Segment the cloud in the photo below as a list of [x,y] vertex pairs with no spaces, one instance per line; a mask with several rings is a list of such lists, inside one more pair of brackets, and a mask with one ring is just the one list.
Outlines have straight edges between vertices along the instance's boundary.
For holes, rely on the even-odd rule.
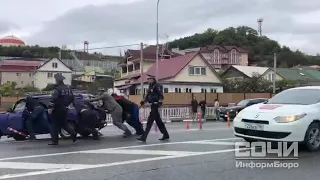
[[17,28],[19,27],[15,24],[8,21],[1,21],[0,19],[0,34],[5,33],[15,28]]
[[[289,46],[307,50],[311,53],[315,53],[315,48],[306,48],[304,43],[300,43],[307,41],[311,43],[320,45],[317,41],[320,39],[317,34],[320,29],[320,23],[314,22],[305,22],[301,21],[301,17],[307,18],[306,14],[320,11],[320,1],[312,0],[283,0],[279,1],[273,0],[246,0],[245,2],[241,0],[230,0],[223,2],[219,0],[176,0],[172,1],[166,0],[160,0],[159,9],[159,34],[163,37],[165,32],[171,37],[177,37],[205,30],[206,28],[223,29],[230,26],[247,25],[256,28],[257,24],[256,20],[261,17],[264,17],[263,28],[263,33],[285,43]],[[53,20],[45,22],[42,30],[25,38],[30,44],[53,45],[57,45],[66,44],[71,45],[80,44],[86,40],[93,44],[103,44],[107,46],[131,43],[145,42],[154,40],[156,36],[156,0],[144,0],[123,4],[89,5],[76,9],[70,10]],[[317,17],[307,16],[312,19]]]

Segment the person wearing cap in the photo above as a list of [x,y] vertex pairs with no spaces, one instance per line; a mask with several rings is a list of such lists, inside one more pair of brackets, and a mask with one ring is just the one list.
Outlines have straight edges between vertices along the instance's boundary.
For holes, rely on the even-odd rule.
[[155,121],[160,131],[163,135],[163,136],[160,140],[165,140],[169,139],[169,135],[167,130],[163,122],[162,121],[159,109],[162,105],[164,97],[163,94],[162,86],[158,83],[157,82],[154,76],[148,76],[149,88],[144,100],[140,102],[140,103],[142,107],[145,103],[149,103],[151,106],[151,111],[149,116],[147,122],[146,128],[144,133],[138,140],[143,141],[141,142],[146,142],[147,137],[150,131],[154,121]]
[[125,124],[123,124],[122,116],[123,110],[122,108],[111,95],[106,92],[104,91],[106,90],[99,89],[99,93],[100,95],[98,97],[88,100],[90,102],[96,101],[100,101],[100,99],[103,103],[103,108],[108,111],[111,115],[113,123],[116,126],[120,129],[124,131],[123,137],[127,137],[132,135],[131,131],[128,128]]
[[129,125],[135,129],[136,133],[136,135],[142,135],[144,131],[143,128],[143,126],[139,119],[139,107],[138,105],[122,96],[117,95],[116,93],[112,93],[111,95],[115,98],[116,102],[123,108],[123,115],[122,113],[123,123],[126,119],[126,121]]
[[61,129],[62,128],[68,132],[71,136],[74,143],[75,142],[77,133],[72,128],[68,126],[67,120],[68,112],[68,106],[72,103],[74,103],[74,96],[72,90],[69,86],[65,85],[63,81],[64,81],[65,77],[62,74],[58,73],[54,75],[54,77],[56,81],[55,89],[53,90],[52,97],[50,104],[52,107],[53,126],[51,134],[52,142],[48,145],[58,145],[59,137],[59,133]]

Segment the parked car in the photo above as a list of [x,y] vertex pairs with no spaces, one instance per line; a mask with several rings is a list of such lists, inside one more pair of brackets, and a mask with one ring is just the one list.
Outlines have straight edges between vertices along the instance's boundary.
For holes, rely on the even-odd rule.
[[[27,134],[25,123],[25,119],[23,117],[23,112],[25,109],[26,101],[25,97],[17,101],[8,111],[0,114],[0,137],[3,136],[13,137],[16,140],[25,140],[26,137],[8,130],[9,127],[20,132]],[[74,107],[72,105],[69,107],[68,118],[68,124],[83,136],[88,136],[91,134],[88,132],[80,130],[82,129],[78,125],[79,117]],[[47,110],[47,114],[49,121],[44,120],[35,124],[34,129],[36,134],[49,134],[49,129],[48,123],[54,119],[50,116]],[[96,122],[96,128],[100,129],[106,126],[106,113],[102,110],[95,108],[98,118],[98,122]],[[35,99],[43,106],[48,110],[50,99],[51,101],[51,95],[32,95],[31,97]],[[89,97],[87,95],[77,94],[75,97],[75,101],[84,101],[82,100]],[[66,131],[62,129],[59,135],[63,138],[69,138],[70,136]]]
[[256,98],[254,99],[245,99],[241,101],[237,104],[235,106],[229,107],[220,108],[220,118],[221,118],[226,121],[227,121],[227,115],[229,112],[230,120],[233,120],[235,117],[237,113],[238,113],[245,108],[255,104],[262,103],[268,101],[268,99],[264,98]]
[[283,91],[271,98],[268,102],[251,106],[238,113],[233,123],[235,136],[241,137],[248,141],[261,141],[296,142],[302,143],[311,151],[315,151],[320,149],[320,86],[312,86],[310,87],[302,87],[294,88]]

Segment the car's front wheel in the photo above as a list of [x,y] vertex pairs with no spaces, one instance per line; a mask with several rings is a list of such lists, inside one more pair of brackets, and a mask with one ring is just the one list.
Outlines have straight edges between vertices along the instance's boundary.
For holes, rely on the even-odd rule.
[[310,152],[311,151],[318,151],[320,148],[320,124],[318,123],[314,123],[310,124],[306,132],[305,138],[304,140],[304,144]]

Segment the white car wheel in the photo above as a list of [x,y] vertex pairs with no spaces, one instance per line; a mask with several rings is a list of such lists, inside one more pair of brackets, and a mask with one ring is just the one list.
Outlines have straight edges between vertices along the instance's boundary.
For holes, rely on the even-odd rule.
[[61,131],[60,135],[62,139],[67,139],[71,138],[71,136],[65,129],[61,129]]
[[312,123],[307,130],[305,137],[304,143],[309,151],[316,151],[320,149],[320,125],[317,123]]

